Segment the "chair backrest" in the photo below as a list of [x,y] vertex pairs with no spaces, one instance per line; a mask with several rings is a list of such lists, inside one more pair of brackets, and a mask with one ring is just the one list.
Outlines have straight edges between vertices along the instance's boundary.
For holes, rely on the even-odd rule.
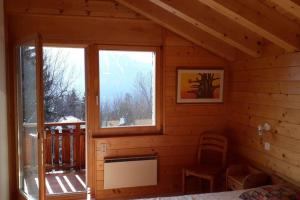
[[201,135],[200,140],[198,152],[198,162],[201,162],[201,158],[202,158],[205,151],[215,152],[221,155],[221,159],[220,161],[223,167],[225,166],[226,162],[228,143],[227,139],[225,136],[218,134],[212,133],[206,132],[208,133],[203,133],[203,135]]

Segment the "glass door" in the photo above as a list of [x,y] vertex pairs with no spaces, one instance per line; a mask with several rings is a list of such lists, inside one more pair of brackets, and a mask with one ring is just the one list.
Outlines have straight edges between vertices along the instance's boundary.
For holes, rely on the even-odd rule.
[[40,37],[32,41],[23,43],[17,47],[18,63],[18,88],[17,92],[18,106],[18,131],[17,135],[18,141],[18,153],[19,191],[28,199],[39,199],[43,200],[45,197],[43,150],[43,143],[44,139],[43,128],[43,81],[42,83],[43,77],[42,68],[43,64],[42,57],[43,59],[41,41]]
[[43,46],[43,70],[44,78],[45,130],[45,171],[46,196],[50,198],[53,196],[66,195],[72,195],[86,192],[86,186],[85,145],[86,139],[85,106],[85,49],[77,47],[57,46],[50,46]]

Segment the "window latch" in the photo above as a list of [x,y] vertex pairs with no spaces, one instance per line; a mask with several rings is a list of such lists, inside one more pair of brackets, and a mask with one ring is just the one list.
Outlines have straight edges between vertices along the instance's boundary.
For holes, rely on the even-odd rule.
[[99,103],[99,98],[97,94],[96,96],[96,104],[98,107]]

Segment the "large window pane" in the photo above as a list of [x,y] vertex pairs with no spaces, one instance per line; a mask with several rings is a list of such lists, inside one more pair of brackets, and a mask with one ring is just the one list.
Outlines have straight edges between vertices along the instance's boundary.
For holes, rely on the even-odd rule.
[[34,46],[22,46],[20,49],[20,66],[19,89],[18,93],[19,109],[19,116],[18,139],[18,145],[19,167],[19,187],[21,191],[22,191],[32,199],[38,199],[38,159],[37,126],[37,115],[36,76],[36,50]]
[[118,127],[145,126],[156,126],[155,115],[155,52],[135,51],[125,51],[103,50],[99,50],[100,82],[100,122],[101,128]]

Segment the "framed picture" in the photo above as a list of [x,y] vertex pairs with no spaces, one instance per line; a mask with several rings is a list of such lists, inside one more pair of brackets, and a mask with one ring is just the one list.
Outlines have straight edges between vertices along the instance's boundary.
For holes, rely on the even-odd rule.
[[177,69],[177,103],[219,103],[223,102],[223,95],[224,73],[224,69]]

